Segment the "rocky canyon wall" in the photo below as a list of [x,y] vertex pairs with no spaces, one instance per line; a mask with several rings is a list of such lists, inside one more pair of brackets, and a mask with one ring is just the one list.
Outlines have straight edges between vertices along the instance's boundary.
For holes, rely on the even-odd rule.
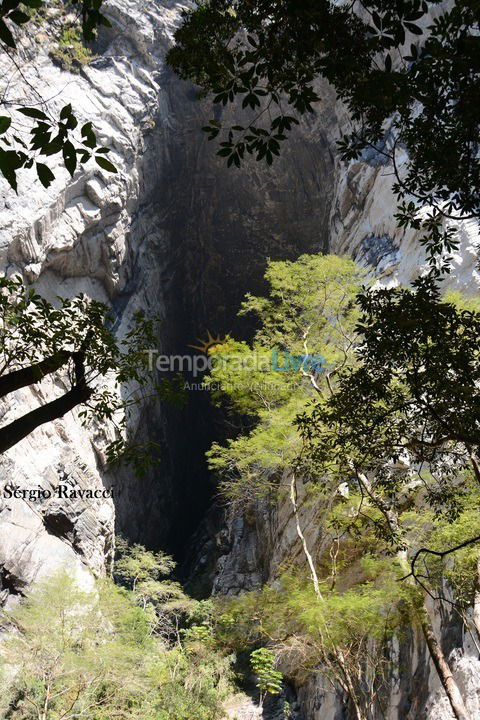
[[[70,101],[80,120],[92,120],[102,144],[112,148],[112,160],[120,171],[113,176],[94,166],[78,170],[72,179],[61,167],[55,168],[57,179],[47,191],[32,176],[22,178],[17,196],[3,183],[0,194],[0,271],[20,274],[49,298],[85,293],[112,306],[119,338],[128,330],[134,313],[140,309],[159,317],[158,350],[179,355],[207,331],[246,337],[252,329],[235,315],[245,291],[261,292],[265,259],[295,258],[302,252],[326,251],[349,254],[374,267],[386,283],[409,280],[423,261],[413,236],[400,236],[394,227],[390,169],[374,155],[342,167],[335,153],[335,137],[345,117],[330,88],[324,88],[322,106],[303,122],[283,156],[270,169],[249,160],[241,171],[226,168],[200,130],[209,116],[209,108],[195,101],[195,90],[172,75],[164,61],[182,5],[168,0],[108,0],[107,11],[113,27],[102,34],[91,62],[75,74],[61,69],[49,56],[53,41],[40,25],[21,42],[20,71],[5,57],[1,69],[10,102],[32,100],[32,87],[57,109]],[[106,469],[104,451],[112,430],[93,426],[82,428],[75,412],[40,428],[0,458],[0,486],[55,488],[61,483],[74,487],[113,490],[113,497],[95,501],[35,501],[0,498],[0,599],[20,593],[39,575],[66,563],[86,579],[88,568],[101,575],[109,566],[115,529],[152,547],[185,547],[209,502],[212,490],[202,456],[217,431],[205,393],[193,393],[183,412],[157,402],[146,403],[132,422],[132,434],[159,442],[161,459],[141,481],[125,468]],[[231,519],[210,542],[217,546],[216,591],[237,592],[273,577],[277,566],[286,557],[302,557],[288,505],[268,508],[258,505]],[[418,638],[412,637],[400,649],[405,675],[395,680],[391,720],[450,720],[449,711]],[[480,713],[477,691],[480,669],[468,637],[461,638],[453,619],[445,617],[441,634],[456,658],[460,681],[467,685],[472,711]],[[344,716],[341,701],[320,677],[298,689],[303,720],[338,720]],[[450,283],[472,292],[480,285],[476,229],[469,223],[461,224],[462,245]],[[63,389],[56,379],[19,392],[0,407],[0,422],[5,423]],[[302,522],[313,549],[321,532],[314,508],[302,509]]]
[[[1,68],[8,102],[38,103],[42,97],[55,112],[70,101],[81,123],[91,119],[101,144],[108,146],[119,173],[112,175],[93,165],[78,170],[72,179],[58,163],[54,168],[57,180],[45,190],[31,173],[20,180],[18,196],[3,182],[0,199],[0,267],[8,275],[19,273],[48,299],[84,293],[109,305],[115,314],[118,338],[128,331],[134,313],[140,310],[159,318],[158,351],[178,354],[188,352],[187,345],[206,333],[249,332],[237,323],[236,312],[245,291],[260,289],[266,258],[296,257],[300,252],[326,249],[334,181],[333,160],[324,132],[299,135],[276,169],[268,170],[252,162],[242,172],[230,173],[216,156],[201,130],[210,110],[196,102],[193,89],[173,76],[164,62],[183,5],[169,1],[145,3],[130,0],[109,0],[105,7],[113,27],[101,34],[90,62],[74,72],[65,71],[51,58],[57,40],[41,23],[21,38],[17,64],[4,55]],[[111,428],[81,427],[75,412],[37,430],[0,459],[1,486],[13,481],[22,488],[53,488],[59,485],[112,489],[114,497],[93,505],[77,499],[71,505],[3,499],[0,512],[0,560],[4,568],[4,594],[19,592],[40,573],[66,561],[102,574],[111,554],[114,528],[155,548],[171,535],[173,543],[182,543],[198,519],[205,474],[202,454],[211,441],[206,394],[193,396],[184,416],[158,403],[147,404],[132,421],[131,434],[159,442],[161,461],[141,482],[128,470],[105,468],[104,449],[113,436]],[[17,393],[0,407],[3,424],[62,390],[56,378]],[[47,26],[56,25],[58,8],[52,1]],[[192,513],[186,509],[193,488]]]

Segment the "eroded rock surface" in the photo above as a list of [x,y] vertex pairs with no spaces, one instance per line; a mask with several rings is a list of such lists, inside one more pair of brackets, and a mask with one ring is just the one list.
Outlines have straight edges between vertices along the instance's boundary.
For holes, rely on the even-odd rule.
[[[92,120],[102,144],[112,147],[112,160],[120,171],[113,176],[92,165],[77,171],[73,179],[59,166],[54,184],[46,191],[32,175],[21,180],[18,197],[3,183],[0,194],[0,268],[9,274],[19,272],[43,294],[73,296],[81,291],[112,306],[119,336],[128,330],[133,313],[142,309],[161,318],[158,349],[178,353],[205,331],[246,335],[250,329],[234,317],[245,291],[261,292],[265,259],[296,258],[300,253],[326,250],[348,254],[374,267],[385,283],[410,281],[424,261],[414,234],[400,235],[394,224],[390,169],[372,153],[345,168],[335,154],[335,138],[346,117],[331,88],[324,88],[322,106],[302,123],[281,160],[270,169],[249,160],[241,171],[225,168],[200,130],[211,112],[196,101],[191,87],[175,78],[165,66],[165,57],[182,5],[169,0],[107,0],[113,27],[100,38],[95,59],[78,74],[66,72],[51,62],[48,38],[41,28],[22,43],[21,72],[56,109],[70,101],[81,121]],[[158,403],[144,405],[133,420],[132,433],[160,442],[163,461],[140,481],[126,469],[105,470],[103,452],[112,432],[110,428],[81,427],[75,412],[39,429],[0,458],[0,490],[13,483],[23,488],[55,489],[62,482],[73,488],[113,489],[113,498],[67,501],[0,498],[0,600],[16,597],[37,577],[65,563],[86,577],[87,569],[104,574],[111,558],[115,525],[134,539],[158,548],[176,525],[178,536],[190,535],[197,515],[184,507],[198,504],[196,492],[202,477],[201,457],[212,438],[212,416],[207,414],[205,397],[194,396],[183,417]],[[303,559],[288,503],[273,508],[259,503],[230,519],[219,535],[208,540],[218,558],[214,590],[235,593],[271,579],[284,559]],[[417,637],[398,647],[404,676],[392,679],[392,720],[451,720],[448,705]],[[480,672],[476,650],[448,616],[440,630],[473,714],[480,714],[478,695]],[[303,720],[338,720],[345,716],[343,698],[319,677],[297,688]],[[461,244],[450,283],[472,293],[479,288],[477,227],[470,221],[461,224]],[[0,407],[0,422],[5,423],[64,389],[53,379],[19,392]],[[4,57],[0,75],[8,81],[10,101],[32,99],[31,90]],[[322,540],[318,511],[307,503],[299,508],[307,542],[314,550]],[[256,708],[244,700],[237,710],[243,720]]]

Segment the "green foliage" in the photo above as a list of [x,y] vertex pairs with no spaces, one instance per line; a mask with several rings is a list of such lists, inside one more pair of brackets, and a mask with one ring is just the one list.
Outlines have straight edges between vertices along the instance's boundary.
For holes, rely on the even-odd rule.
[[175,567],[173,559],[162,552],[155,553],[146,550],[143,546],[136,544],[129,546],[127,542],[121,538],[117,538],[116,547],[119,556],[115,563],[115,575],[121,583],[133,591],[143,582],[150,580],[157,580],[162,576],[169,575]]
[[469,310],[462,310],[441,299],[435,285],[428,279],[417,282],[413,289],[376,290],[359,297],[362,314],[358,327],[362,341],[357,350],[358,366],[344,371],[332,396],[301,417],[299,423],[306,444],[303,465],[311,474],[329,472],[340,476],[353,475],[353,486],[360,482],[359,471],[375,477],[375,486],[392,499],[407,495],[416,487],[410,483],[416,467],[426,488],[426,500],[438,511],[454,516],[467,479],[464,474],[480,449],[480,436],[478,431],[480,360],[478,341],[480,329],[480,313]]
[[[268,642],[271,647],[270,658],[276,657],[285,677],[300,683],[305,682],[312,672],[321,672],[340,685],[349,677],[348,696],[353,693],[362,707],[375,707],[379,696],[387,687],[390,679],[391,664],[385,651],[385,642],[394,635],[400,635],[411,622],[411,612],[415,599],[412,589],[397,581],[400,576],[401,568],[390,561],[371,559],[363,576],[350,576],[350,586],[338,591],[325,589],[321,597],[317,596],[310,581],[297,572],[284,573],[273,583],[234,598],[224,599],[222,605],[223,614],[219,619],[221,637],[225,643],[237,647],[249,643]],[[364,682],[365,675],[372,679],[369,684]],[[268,673],[264,688],[269,682]]]
[[[258,0],[247,3],[208,0],[185,12],[182,26],[175,32],[176,44],[167,58],[179,76],[193,80],[217,104],[236,103],[251,114],[245,123],[225,127],[215,119],[205,129],[211,139],[221,137],[219,155],[226,158],[229,165],[239,166],[248,153],[271,164],[291,130],[298,124],[298,116],[312,112],[319,99],[318,78],[333,84],[340,99],[348,106],[354,129],[339,140],[339,148],[344,160],[360,158],[369,147],[391,160],[397,175],[396,191],[401,201],[408,195],[425,204],[441,206],[448,213],[478,214],[480,199],[477,102],[478,94],[478,7],[468,0],[460,0],[441,9],[432,21],[426,1],[418,0],[340,4],[330,0],[264,3]],[[398,171],[397,154],[405,148],[408,154],[400,175]]]
[[[58,114],[50,108],[47,102],[39,102],[37,98],[35,106],[24,105],[11,110],[11,103],[3,102],[10,114],[0,116],[0,172],[12,188],[17,191],[17,172],[34,168],[43,187],[49,187],[56,177],[48,165],[48,157],[61,153],[65,167],[72,177],[79,164],[83,164],[94,158],[98,166],[109,172],[116,173],[116,167],[104,156],[110,152],[108,148],[99,146],[91,122],[85,123],[81,128],[70,104],[63,106]],[[90,60],[91,52],[82,42],[94,40],[99,25],[110,26],[110,22],[101,11],[102,0],[61,0],[58,8],[65,16],[71,14],[72,6],[76,12],[77,24],[63,24],[57,46],[50,53],[64,68],[71,71],[78,69]],[[0,49],[10,54],[16,52],[18,31],[30,23],[49,22],[46,12],[49,3],[44,0],[7,0],[0,10]],[[25,133],[25,121],[27,117],[31,123],[29,137]]]
[[[0,711],[5,720],[38,720],[40,709],[44,720],[81,717],[90,720],[106,720],[116,717],[127,717],[133,720],[189,720],[194,717],[203,720],[219,720],[224,716],[222,701],[233,691],[231,665],[232,659],[220,650],[210,630],[208,639],[194,627],[185,631],[183,640],[178,634],[171,639],[162,627],[152,632],[151,612],[138,605],[139,596],[134,592],[114,586],[110,581],[92,581],[89,589],[82,589],[68,573],[60,572],[36,585],[14,611],[3,613],[3,624],[10,632],[2,642]],[[131,563],[138,560],[144,579],[172,562],[135,545],[130,554]],[[125,562],[121,567],[130,579],[130,564]]]
[[278,694],[282,688],[282,673],[275,669],[276,662],[274,653],[266,648],[260,648],[250,653],[250,661],[252,669],[256,677],[256,684],[260,694],[260,705],[262,705],[264,699],[267,694]]
[[63,69],[73,72],[79,72],[82,67],[90,62],[93,56],[91,50],[84,45],[82,35],[78,27],[72,26],[65,26],[62,30],[58,43],[50,52],[51,57],[60,64]]
[[2,700],[4,717],[14,720],[37,718],[37,707],[45,708],[46,717],[59,717],[68,712],[92,718],[107,717],[106,712],[128,707],[131,702],[138,703],[141,690],[142,668],[145,673],[147,653],[151,644],[146,620],[130,603],[126,597],[107,584],[98,586],[97,590],[81,590],[68,574],[59,573],[51,579],[38,585],[19,607],[3,618],[19,631],[9,636],[2,645],[3,682],[7,690]]
[[[255,311],[261,323],[252,347],[230,340],[222,350],[211,376],[221,383],[231,411],[252,428],[209,452],[210,465],[221,473],[223,495],[243,501],[265,497],[283,501],[279,491],[293,472],[302,491],[301,503],[311,504],[321,528],[321,541],[311,548],[298,529],[304,516],[294,512],[299,541],[309,562],[307,581],[298,558],[271,584],[221,603],[217,633],[234,648],[268,642],[286,675],[301,683],[318,668],[340,686],[354,706],[369,709],[365,717],[378,713],[391,676],[391,662],[385,649],[388,641],[411,624],[422,628],[430,622],[424,608],[425,593],[442,599],[446,580],[454,591],[454,603],[462,615],[478,589],[478,547],[471,542],[478,536],[478,459],[479,315],[476,301],[450,292],[443,300],[431,274],[408,289],[374,289],[358,293],[359,273],[346,260],[304,256],[296,263],[271,263],[266,274],[271,288],[268,298],[248,297],[242,311]],[[260,390],[239,371],[238,358],[267,357],[269,346],[281,351],[322,353],[328,360],[321,372],[275,371],[266,364],[255,370],[254,379],[272,377],[272,382]],[[303,447],[291,427],[297,412]],[[417,563],[413,583],[407,580],[409,561]],[[319,582],[313,584],[313,565]]]
[[179,625],[184,619],[192,617],[193,623],[195,614],[198,610],[197,603],[187,596],[178,582],[169,578],[175,566],[173,559],[162,552],[154,553],[137,544],[129,546],[127,542],[119,537],[116,543],[116,559],[114,565],[114,577],[116,582],[130,590],[138,605],[147,612],[150,619],[152,633],[157,635],[161,634],[164,638],[178,637]]
[[[147,359],[147,352],[155,343],[155,320],[146,318],[142,313],[136,314],[129,329],[121,340],[117,340],[112,332],[113,318],[105,305],[81,295],[70,299],[58,298],[55,305],[25,286],[20,278],[0,278],[0,388],[2,396],[15,389],[41,381],[44,376],[52,372],[61,372],[61,377],[72,392],[63,397],[71,406],[63,408],[61,414],[79,404],[85,405],[78,415],[84,423],[93,420],[112,423],[118,432],[118,437],[106,452],[111,460],[118,459],[129,447],[126,432],[128,418],[134,406],[145,399],[145,388],[152,384]],[[154,457],[150,454],[142,455],[138,445],[135,451],[130,447],[127,457],[141,474]],[[14,440],[7,426],[0,429],[0,443],[5,450]],[[126,399],[122,398],[119,390],[127,383],[132,391]],[[20,369],[27,373],[27,378],[19,383],[17,379]]]
[[473,296],[468,296],[457,290],[448,289],[443,296],[444,301],[455,306],[458,310],[462,310],[474,312],[480,312],[480,298]]
[[423,539],[422,545],[417,541],[414,549],[426,546],[429,551],[440,553],[459,546],[466,542],[469,544],[452,553],[442,557],[427,551],[420,554],[415,565],[415,570],[432,594],[443,597],[443,583],[446,582],[453,592],[453,596],[458,609],[464,610],[473,604],[479,581],[478,573],[479,551],[478,543],[468,542],[473,537],[480,537],[480,493],[475,485],[464,498],[463,507],[454,521],[448,523],[441,517],[434,518]]
[[[49,4],[48,0],[9,0],[8,4],[4,3],[0,12],[0,40],[11,49],[16,49],[16,40],[12,32],[15,26],[21,26],[38,17],[43,17]],[[73,9],[77,12],[77,16],[80,20],[81,33],[86,41],[95,40],[97,29],[100,25],[111,27],[110,22],[101,11],[103,0],[57,0],[58,7],[68,14]],[[23,9],[19,10],[20,5]]]
[[255,425],[246,432],[241,418],[238,425],[243,432],[224,446],[214,444],[208,454],[210,467],[222,475],[222,493],[230,500],[274,495],[278,484],[278,473],[290,465],[301,450],[300,438],[293,424],[294,418],[317,396],[327,392],[340,368],[346,363],[354,340],[354,327],[357,316],[354,300],[364,274],[351,260],[334,256],[304,255],[294,262],[270,262],[265,275],[269,285],[269,297],[263,298],[247,295],[240,314],[255,313],[261,323],[252,345],[231,341],[211,351],[215,361],[209,380],[222,388],[213,395],[217,402],[226,404],[233,418],[249,416]]

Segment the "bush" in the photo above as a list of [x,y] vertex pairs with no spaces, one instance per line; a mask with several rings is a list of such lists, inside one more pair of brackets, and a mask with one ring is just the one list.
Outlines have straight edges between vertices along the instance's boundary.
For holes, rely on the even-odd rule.
[[[232,690],[231,658],[220,649],[210,628],[201,632],[195,627],[173,636],[161,627],[174,613],[170,606],[171,598],[167,596],[164,608],[158,595],[144,607],[144,594],[115,586],[109,579],[92,583],[91,589],[83,590],[67,572],[59,572],[51,578],[37,585],[13,612],[4,612],[3,624],[9,632],[1,647],[1,685],[0,716],[6,720],[37,720],[41,716],[47,718],[84,718],[91,720],[127,717],[131,720],[220,720],[224,715],[222,702]],[[168,568],[172,560],[162,555],[149,553],[138,546],[133,547],[133,561],[140,559],[141,567],[151,566],[153,573]],[[122,568],[129,571],[131,563],[124,561]]]
[[67,26],[62,29],[57,45],[49,53],[52,59],[60,65],[65,70],[72,72],[79,72],[83,66],[87,65],[94,57],[90,49],[85,46],[83,40],[81,32],[76,26]]

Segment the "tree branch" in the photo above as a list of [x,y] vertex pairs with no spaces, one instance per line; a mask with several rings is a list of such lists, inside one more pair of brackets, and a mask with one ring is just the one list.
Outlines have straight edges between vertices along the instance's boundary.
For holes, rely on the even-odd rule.
[[62,367],[73,355],[68,352],[63,351],[41,361],[41,362],[33,364],[28,367],[0,376],[0,398],[19,389],[36,383],[42,380],[45,376],[54,372]]

